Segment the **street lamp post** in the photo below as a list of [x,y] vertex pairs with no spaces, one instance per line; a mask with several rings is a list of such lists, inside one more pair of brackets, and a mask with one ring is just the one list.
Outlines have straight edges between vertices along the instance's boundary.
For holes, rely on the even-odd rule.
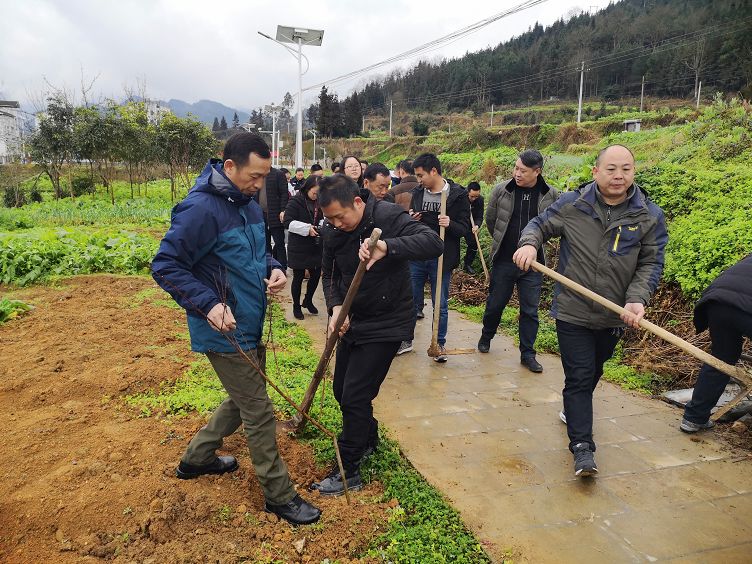
[[[282,45],[298,60],[298,82],[299,84],[297,106],[297,121],[296,138],[295,167],[302,167],[303,157],[303,152],[302,141],[303,137],[302,128],[302,77],[308,70],[310,66],[308,60],[302,52],[302,46],[321,46],[324,31],[278,25],[277,30],[276,39],[259,31],[258,33],[264,37]],[[297,45],[297,52],[284,44],[289,43]],[[307,65],[306,72],[302,71],[302,62],[305,57]]]

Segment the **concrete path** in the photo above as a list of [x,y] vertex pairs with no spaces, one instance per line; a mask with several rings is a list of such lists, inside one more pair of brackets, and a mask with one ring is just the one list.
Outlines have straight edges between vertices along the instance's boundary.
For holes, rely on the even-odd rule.
[[[535,376],[519,365],[519,353],[510,338],[498,335],[492,342],[491,353],[451,354],[448,364],[438,365],[425,355],[430,341],[430,307],[426,308],[427,319],[418,322],[414,352],[396,358],[376,403],[376,416],[399,442],[406,456],[426,479],[445,494],[496,562],[511,552],[516,562],[595,563],[648,562],[716,563],[752,563],[752,459],[727,448],[709,432],[689,437],[678,430],[681,411],[660,401],[642,397],[605,382],[599,385],[594,398],[596,457],[600,472],[598,479],[575,479],[565,426],[557,417],[562,404],[563,373],[558,356],[538,355],[545,372]],[[481,326],[450,311],[448,349],[471,349],[476,345]],[[324,314],[303,321],[323,350]]]

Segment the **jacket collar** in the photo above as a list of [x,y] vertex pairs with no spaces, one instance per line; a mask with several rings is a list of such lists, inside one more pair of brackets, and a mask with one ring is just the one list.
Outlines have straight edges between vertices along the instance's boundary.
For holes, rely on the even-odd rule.
[[[546,182],[541,174],[540,174],[534,187],[535,189],[539,190],[540,194],[543,195],[549,192],[550,186]],[[512,177],[507,183],[505,187],[507,191],[511,193],[518,186]]]
[[192,190],[197,191],[210,193],[220,197],[239,207],[247,205],[252,199],[252,197],[242,193],[227,177],[224,172],[223,163],[220,159],[210,159],[209,161],[197,179]]
[[[645,197],[637,184],[633,183],[628,190],[627,194],[627,209],[632,210],[638,210],[643,208],[647,208]],[[597,185],[595,181],[590,182],[590,183],[583,185],[578,188],[581,194],[579,198],[594,208],[597,204],[598,195]]]

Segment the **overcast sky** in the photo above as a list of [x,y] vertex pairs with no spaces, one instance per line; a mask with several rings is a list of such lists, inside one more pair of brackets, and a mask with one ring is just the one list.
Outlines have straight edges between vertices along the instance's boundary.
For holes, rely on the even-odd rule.
[[[339,0],[216,0],[212,2],[197,0],[0,0],[0,96],[27,103],[46,88],[44,78],[54,85],[80,90],[81,70],[89,81],[96,75],[95,96],[122,98],[125,85],[134,88],[139,80],[145,83],[150,98],[162,99],[175,98],[190,102],[208,98],[242,110],[281,100],[286,91],[297,93],[297,61],[280,46],[256,34],[258,30],[275,37],[277,24],[325,29],[323,46],[304,49],[312,66],[303,80],[304,88],[397,54],[519,4],[522,0],[385,0],[362,2]],[[427,58],[450,58],[495,45],[525,31],[537,21],[546,26],[577,8],[594,11],[608,5],[609,0],[549,0],[543,4],[498,21],[469,36],[430,53]],[[347,95],[363,78],[336,88],[340,95]],[[398,63],[401,68],[411,67],[418,59]],[[315,93],[304,93],[304,104],[314,99]],[[382,67],[377,73],[387,72],[391,67]]]

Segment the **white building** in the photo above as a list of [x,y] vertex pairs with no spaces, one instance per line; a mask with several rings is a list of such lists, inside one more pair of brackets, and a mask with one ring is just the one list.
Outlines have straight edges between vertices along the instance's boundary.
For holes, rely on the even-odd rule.
[[146,100],[144,101],[147,114],[147,118],[150,123],[158,123],[166,114],[171,113],[169,108],[160,104],[160,102],[151,100]]
[[0,164],[5,164],[20,157],[21,155],[21,128],[22,120],[20,106],[17,101],[0,101]]

